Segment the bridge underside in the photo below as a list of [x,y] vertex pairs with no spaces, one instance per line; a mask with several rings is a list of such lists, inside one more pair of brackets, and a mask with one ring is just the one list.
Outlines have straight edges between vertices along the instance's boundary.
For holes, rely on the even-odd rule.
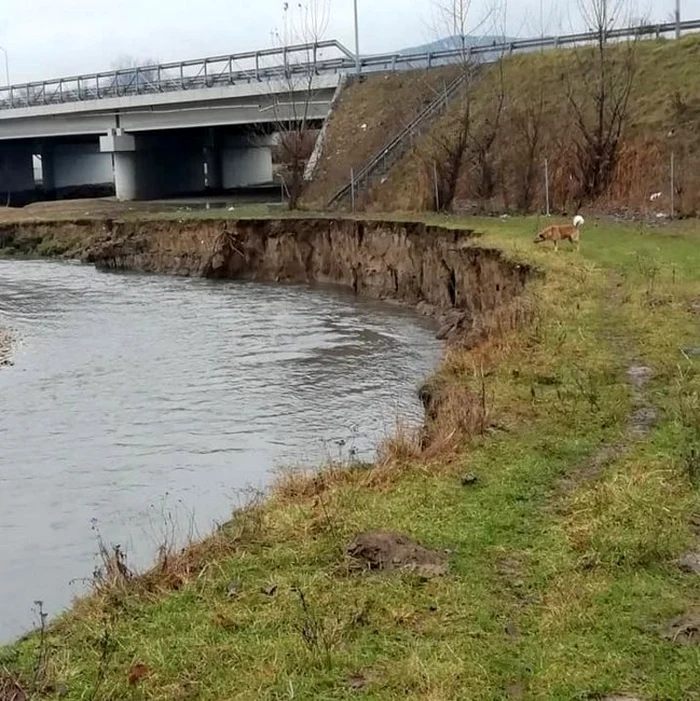
[[239,189],[281,184],[275,177],[275,168],[273,156],[276,132],[273,124],[259,127],[215,127],[160,131],[149,131],[131,134],[116,129],[104,136],[92,135],[0,142],[0,202],[21,205],[36,200],[115,195],[122,200],[165,198],[175,196],[223,193]]
[[0,112],[0,200],[18,204],[42,198],[115,194],[119,199],[151,199],[267,185],[274,182],[273,154],[276,133],[303,117],[317,127],[326,119],[339,80],[338,76],[317,76],[312,85],[291,86],[285,82],[234,86],[161,94],[97,100],[82,103],[25,107]]

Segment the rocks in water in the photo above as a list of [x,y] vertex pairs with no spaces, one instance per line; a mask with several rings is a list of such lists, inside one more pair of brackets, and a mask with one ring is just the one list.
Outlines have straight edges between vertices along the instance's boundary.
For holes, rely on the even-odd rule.
[[678,567],[683,571],[692,574],[700,575],[700,551],[696,552],[690,552],[681,557],[677,562]]
[[0,328],[0,366],[12,364],[11,357],[11,353],[13,338],[9,330]]
[[449,569],[447,554],[426,548],[405,535],[391,532],[375,531],[359,534],[346,549],[346,554],[360,565],[372,570],[402,571],[415,573],[426,578],[436,577],[445,575]]

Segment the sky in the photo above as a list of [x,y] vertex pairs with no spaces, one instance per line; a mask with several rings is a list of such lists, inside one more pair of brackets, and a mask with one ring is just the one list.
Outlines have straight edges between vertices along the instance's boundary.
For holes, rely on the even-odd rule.
[[[285,0],[111,0],[0,0],[0,9],[4,5],[3,20],[0,24],[0,46],[7,51],[12,83],[108,70],[124,55],[139,59],[155,59],[165,62],[258,49],[279,43],[273,32],[282,33]],[[380,53],[417,45],[436,39],[435,3],[447,0],[358,0],[362,53]],[[543,31],[554,34],[582,28],[575,0],[501,0],[510,4],[505,12],[507,32],[513,36],[537,36]],[[330,4],[330,20],[325,38],[336,38],[352,49],[354,44],[352,0],[327,0]],[[666,21],[672,12],[674,0],[658,0],[650,11],[651,0],[639,0],[650,3],[639,13],[649,15],[653,21]],[[700,0],[682,0],[684,19],[700,17]],[[473,0],[472,12],[476,22],[486,14],[486,8],[494,0]],[[4,57],[0,51],[0,77],[4,69]],[[289,0],[293,12],[299,0]]]

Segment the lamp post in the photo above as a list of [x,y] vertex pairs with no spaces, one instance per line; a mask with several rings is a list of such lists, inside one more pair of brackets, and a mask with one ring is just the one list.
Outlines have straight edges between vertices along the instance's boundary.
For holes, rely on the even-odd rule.
[[355,40],[356,69],[358,77],[361,73],[360,43],[359,34],[358,2],[358,0],[354,0],[354,18]]
[[681,15],[680,0],[676,0],[675,15],[675,21],[676,29],[675,31],[676,39],[679,39],[681,35],[681,31],[680,27],[681,23]]
[[9,89],[10,85],[9,61],[9,60],[7,51],[0,45],[0,51],[4,54],[5,64],[6,85]]

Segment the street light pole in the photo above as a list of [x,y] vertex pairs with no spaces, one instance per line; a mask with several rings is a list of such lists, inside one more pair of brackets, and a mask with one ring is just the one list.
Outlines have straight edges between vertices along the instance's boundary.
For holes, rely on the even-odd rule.
[[676,30],[676,39],[679,39],[681,36],[681,31],[680,27],[681,23],[681,15],[680,0],[676,0],[675,18]]
[[360,41],[359,36],[359,28],[358,5],[358,0],[354,0],[354,17],[355,39],[356,68],[356,72],[358,76],[361,74]]
[[9,89],[10,85],[9,61],[9,60],[7,51],[0,45],[0,51],[4,54],[5,62],[6,85]]

